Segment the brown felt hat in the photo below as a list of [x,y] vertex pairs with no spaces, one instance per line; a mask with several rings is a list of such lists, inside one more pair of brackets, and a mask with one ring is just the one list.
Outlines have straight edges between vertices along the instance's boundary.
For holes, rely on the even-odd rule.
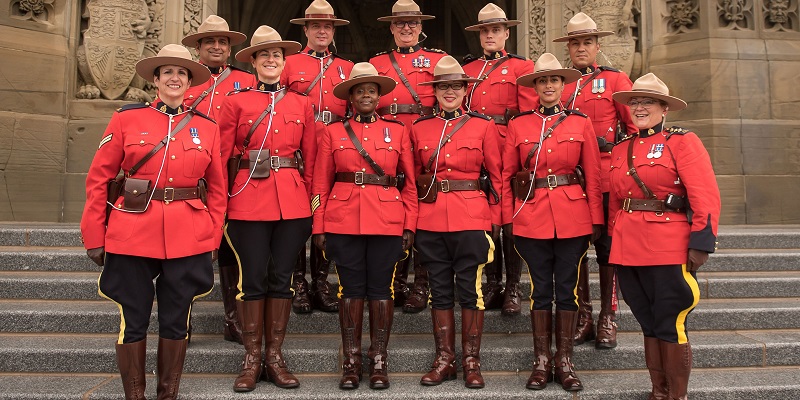
[[280,34],[272,28],[266,25],[260,25],[251,38],[251,45],[237,52],[235,56],[236,60],[243,62],[250,62],[251,56],[260,50],[279,47],[283,49],[284,53],[284,57],[293,54],[298,53],[302,47],[299,42],[282,40]]
[[315,21],[326,21],[333,22],[334,26],[348,25],[350,22],[347,20],[337,18],[334,14],[334,8],[325,0],[314,0],[305,11],[304,18],[298,18],[290,20],[290,23],[300,25],[305,25],[306,22]]
[[448,55],[440,59],[435,66],[434,71],[434,76],[432,81],[419,83],[419,85],[434,85],[441,82],[464,81],[469,83],[478,82],[480,79],[473,78],[466,74],[465,74],[463,69],[459,62],[453,57]]
[[404,18],[418,18],[421,20],[428,20],[435,19],[435,17],[430,15],[423,15],[419,6],[412,0],[399,0],[392,6],[392,15],[378,18],[377,21],[390,22],[395,19]]
[[502,24],[508,27],[515,26],[521,24],[521,21],[517,20],[508,20],[503,9],[493,3],[489,3],[480,10],[478,16],[478,24],[466,27],[465,31],[480,31],[481,27],[496,24]]
[[196,86],[204,83],[210,78],[211,74],[208,68],[201,64],[194,61],[188,49],[182,45],[176,44],[167,44],[160,50],[156,56],[146,58],[137,62],[135,67],[136,71],[141,77],[150,82],[154,82],[156,68],[166,65],[176,65],[185,68],[191,72],[192,78],[191,86]]
[[579,12],[572,17],[567,24],[567,35],[565,36],[554,39],[553,42],[566,42],[573,38],[592,36],[603,37],[615,34],[610,31],[600,31],[597,29],[597,25],[593,19],[583,12]]
[[517,78],[517,86],[535,87],[534,83],[537,78],[544,76],[552,76],[554,75],[563,77],[565,85],[576,81],[581,77],[581,73],[577,70],[572,68],[563,68],[561,64],[553,54],[549,53],[544,53],[536,60],[534,71],[535,72],[523,75]]
[[669,87],[653,73],[649,73],[637,79],[634,83],[630,91],[621,91],[612,94],[612,98],[616,101],[623,104],[627,104],[630,99],[634,97],[647,97],[652,98],[666,102],[670,110],[677,111],[687,108],[687,103],[679,98],[669,95]]
[[242,33],[230,30],[226,20],[216,15],[209,15],[201,24],[198,28],[197,33],[188,35],[182,39],[181,43],[186,46],[193,47],[197,44],[197,42],[206,37],[210,37],[223,36],[228,38],[231,46],[238,45],[246,41],[246,36]]
[[349,98],[349,92],[352,87],[362,83],[376,83],[379,87],[379,91],[381,96],[391,92],[395,88],[396,83],[392,78],[379,75],[376,68],[371,63],[365,62],[361,62],[354,65],[351,71],[349,79],[339,83],[334,87],[333,92],[335,97],[345,100]]

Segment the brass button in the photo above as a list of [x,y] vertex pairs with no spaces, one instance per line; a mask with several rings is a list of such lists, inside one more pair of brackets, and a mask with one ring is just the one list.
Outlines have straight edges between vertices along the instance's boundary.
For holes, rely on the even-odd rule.
[[362,140],[367,141],[368,141],[368,138],[366,137]]
[[644,141],[642,140],[641,139],[639,143],[641,144],[644,144]]
[[176,158],[175,154],[174,156],[173,154],[171,157],[172,160],[175,160]]
[[448,123],[448,126],[452,126],[452,123]]
[[343,144],[341,147],[340,145],[340,149],[343,149],[344,148]]
[[169,178],[168,180],[169,182],[173,182],[173,178]]
[[191,100],[194,96],[193,95],[189,95],[189,97]]
[[278,151],[277,149],[273,151],[275,152],[273,153],[278,154],[279,150]]
[[254,122],[252,120],[248,120],[248,124],[252,124]]
[[175,137],[171,137],[170,139],[171,141],[175,141],[176,140]]
[[453,140],[450,139],[448,139],[447,142],[449,143]]
[[364,168],[362,168],[362,172],[365,172],[367,170]]
[[547,152],[550,153],[552,152],[552,149],[548,149]]
[[482,94],[485,95],[486,93],[486,91],[483,91]]
[[368,125],[364,125],[364,128],[367,129],[370,127]]
[[399,196],[396,196],[396,200],[399,200]]
[[365,187],[365,185],[361,185],[361,188],[364,189]]
[[326,90],[325,89],[324,94],[327,94],[329,92]]
[[398,99],[396,98],[392,98],[394,99],[392,100],[396,102]]
[[198,150],[202,150],[202,146],[198,146]]
[[135,195],[138,194],[138,190],[134,189],[132,193]]
[[215,91],[215,95],[218,95],[220,93],[217,91]]
[[143,144],[146,142],[144,140],[139,140],[141,141],[138,143]]
[[576,107],[575,110],[578,111],[581,109],[578,107]]
[[548,169],[548,173],[552,173],[553,172],[552,169]]
[[549,121],[553,119],[550,117],[547,118],[548,122]]
[[453,169],[449,168],[448,167],[447,172],[452,172],[452,170]]
[[389,145],[388,150],[393,150],[392,146],[390,146]]
[[297,121],[296,119],[296,123],[300,124],[298,123],[302,122],[298,119]]
[[301,83],[303,80],[304,82],[304,78],[300,78]]
[[216,108],[219,109],[222,107],[218,105]]
[[446,154],[446,157],[450,157],[450,154]]
[[529,139],[525,139],[524,142],[527,143],[529,142]]
[[652,161],[651,160],[650,165],[654,165],[654,161]]
[[570,139],[570,141],[574,141],[574,138],[570,137],[569,141]]
[[335,195],[334,195],[331,197],[335,199],[338,197]]
[[668,221],[671,219],[668,217],[666,217],[666,220]]
[[276,133],[279,133],[279,131],[280,130],[276,129],[275,128],[274,133],[278,134]]

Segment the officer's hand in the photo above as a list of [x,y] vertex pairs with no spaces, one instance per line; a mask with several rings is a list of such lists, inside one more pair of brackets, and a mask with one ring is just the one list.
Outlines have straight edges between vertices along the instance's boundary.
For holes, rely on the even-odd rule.
[[499,238],[500,234],[500,226],[498,225],[492,224],[491,235],[492,240],[496,242]]
[[592,233],[590,239],[591,242],[593,243],[600,238],[602,225],[598,225],[596,224],[592,226]]
[[694,249],[688,249],[687,265],[687,271],[691,272],[695,272],[708,260],[709,254],[705,251]]
[[312,240],[313,238],[313,242],[320,250],[325,251],[326,243],[326,239],[325,234],[315,234],[317,235],[313,235]]
[[513,226],[512,222],[507,224],[503,225],[503,233],[504,237],[513,240]]
[[94,262],[99,266],[104,266],[104,258],[105,254],[104,247],[97,247],[99,248],[87,249],[87,256]]
[[414,242],[415,235],[413,231],[408,230],[404,230],[402,236],[402,247],[403,251],[406,251],[410,249]]
[[218,253],[218,249],[216,249],[212,251],[212,262],[217,261],[219,257]]

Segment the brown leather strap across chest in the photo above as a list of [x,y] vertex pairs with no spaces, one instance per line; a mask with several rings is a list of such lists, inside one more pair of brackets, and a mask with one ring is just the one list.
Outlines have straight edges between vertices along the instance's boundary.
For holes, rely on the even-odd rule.
[[560,186],[571,185],[580,183],[579,179],[577,175],[573,173],[558,175],[548,175],[543,178],[537,178],[534,180],[535,188],[554,188]]
[[664,200],[650,199],[640,199],[624,198],[622,206],[623,211],[629,212],[638,211],[669,212],[685,212],[685,209],[671,209],[667,207]]
[[[298,168],[298,162],[297,158],[293,157],[289,157],[269,156],[269,161],[270,169],[291,168]],[[251,169],[253,166],[253,160],[242,160],[239,166],[239,169]],[[259,163],[262,161],[258,159]]]
[[181,200],[186,200],[199,198],[198,187],[186,188],[174,188],[168,187],[166,188],[157,188],[153,190],[153,195],[152,200],[165,201],[165,202]]
[[385,175],[370,174],[358,171],[360,172],[340,172],[336,173],[335,178],[337,182],[343,182],[352,183],[358,185],[374,185],[396,187],[397,185],[397,178],[393,176]]
[[416,104],[402,104],[392,103],[390,106],[382,107],[377,109],[377,113],[382,116],[386,115],[407,114],[417,114],[423,116],[433,114],[433,107],[423,106]]

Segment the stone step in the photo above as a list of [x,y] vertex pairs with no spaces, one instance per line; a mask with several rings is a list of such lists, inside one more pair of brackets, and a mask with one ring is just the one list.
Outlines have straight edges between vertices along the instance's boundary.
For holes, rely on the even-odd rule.
[[[97,286],[98,272],[73,272],[13,271],[0,271],[0,299],[41,299],[64,300],[98,300]],[[698,272],[698,281],[702,298],[747,298],[800,297],[800,271],[750,272],[729,273],[725,272],[704,272]],[[590,276],[590,291],[593,299],[599,299],[599,279],[593,272]],[[199,301],[221,301],[218,279],[215,281],[215,287],[211,293]],[[529,274],[523,274],[521,287],[524,298],[530,297]],[[330,281],[336,286],[336,276],[331,276]]]
[[[117,368],[114,353],[115,335],[24,335],[2,334],[0,338],[0,372],[57,373],[113,373]],[[725,368],[787,366],[800,365],[800,330],[772,331],[691,332],[694,366],[698,368]],[[292,371],[308,373],[336,373],[339,367],[340,335],[288,336],[282,350]],[[578,370],[624,370],[645,368],[642,336],[638,333],[621,333],[618,338],[619,345],[614,350],[597,350],[589,344],[576,346],[572,360]],[[226,341],[216,336],[196,335],[192,340],[184,367],[186,373],[232,374],[238,372],[244,352],[243,346]],[[530,370],[533,355],[532,338],[529,334],[484,334],[481,347],[481,364],[484,371],[518,371]],[[424,373],[429,368],[434,356],[433,335],[391,335],[388,360],[391,371]],[[148,365],[155,366],[157,342],[154,334],[148,342]],[[456,335],[457,360],[461,359],[460,335]],[[363,343],[364,358],[369,345],[369,335],[364,334]]]
[[[485,373],[486,388],[479,390],[464,388],[462,378],[433,387],[420,386],[419,382],[420,374],[390,372],[391,387],[385,390],[370,390],[366,384],[354,391],[338,390],[338,374],[297,374],[302,384],[299,388],[290,390],[278,388],[267,382],[258,383],[255,391],[246,394],[233,392],[231,388],[235,374],[184,374],[181,381],[180,398],[184,400],[235,400],[239,399],[266,400],[275,398],[298,400],[343,399],[377,399],[463,400],[470,399],[505,400],[518,400],[534,398],[546,400],[609,400],[641,400],[647,397],[651,389],[648,372],[636,370],[622,374],[606,371],[578,371],[585,389],[575,394],[565,392],[556,384],[549,384],[547,388],[536,392],[524,389],[529,372],[510,373]],[[792,399],[800,397],[800,367],[777,368],[694,369],[690,376],[689,397],[694,400],[769,399]],[[8,374],[0,376],[0,391],[5,399],[48,400],[117,400],[123,397],[122,384],[117,374],[67,375],[63,374]],[[146,396],[155,398],[155,376],[148,373]]]
[[[118,333],[120,321],[118,307],[110,301],[62,301],[56,302],[44,300],[0,300],[0,332],[11,333]],[[800,298],[777,298],[773,299],[710,299],[701,301],[688,318],[689,330],[695,331],[756,329],[800,329]],[[292,334],[335,334],[339,332],[338,317],[336,313],[315,312],[311,314],[292,314],[287,329]],[[194,334],[222,334],[222,302],[207,301],[196,303],[193,308],[192,324]],[[498,310],[486,311],[484,331],[494,333],[527,333],[531,330],[529,313],[525,311],[520,315],[510,317],[501,315]],[[430,312],[426,310],[417,314],[407,314],[396,309],[392,333],[403,334],[428,334],[431,330]],[[627,306],[622,303],[616,320],[620,331],[637,332],[641,329]],[[150,332],[157,332],[157,317],[155,311],[151,317]],[[460,320],[460,307],[455,308],[456,321]],[[523,310],[528,310],[529,302],[523,302]],[[596,318],[599,311],[596,306],[594,312]]]

